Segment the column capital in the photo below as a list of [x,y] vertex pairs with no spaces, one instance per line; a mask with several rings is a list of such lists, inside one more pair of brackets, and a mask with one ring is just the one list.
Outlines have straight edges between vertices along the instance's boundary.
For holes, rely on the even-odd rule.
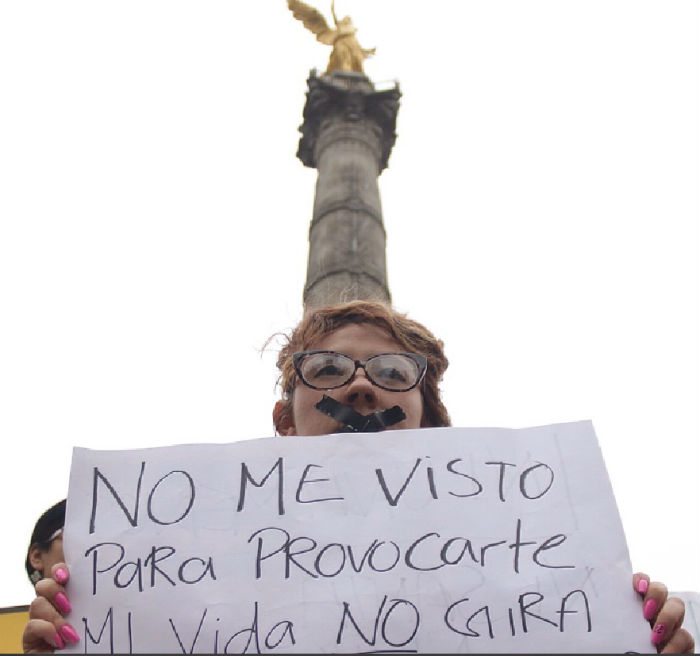
[[371,122],[379,128],[380,151],[378,165],[379,172],[386,168],[391,151],[396,139],[396,120],[401,93],[397,82],[392,88],[378,91],[368,77],[360,73],[335,71],[328,75],[317,76],[316,71],[312,70],[307,81],[307,97],[303,112],[304,121],[299,130],[302,134],[299,144],[297,156],[306,167],[317,168],[316,147],[322,127],[331,119],[351,122]]

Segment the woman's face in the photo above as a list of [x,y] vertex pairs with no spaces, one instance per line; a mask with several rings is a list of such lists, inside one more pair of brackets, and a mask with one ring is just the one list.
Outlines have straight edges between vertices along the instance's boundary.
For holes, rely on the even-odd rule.
[[35,546],[31,548],[29,557],[30,563],[34,569],[40,571],[44,578],[51,576],[51,568],[56,564],[64,562],[64,556],[62,542],[62,533],[51,541],[48,551],[42,551],[40,547]]
[[[423,402],[420,385],[406,392],[394,392],[381,389],[368,380],[363,369],[359,367],[351,382],[340,388],[324,391],[312,389],[298,381],[293,396],[293,416],[279,425],[279,432],[284,435],[319,435],[337,432],[340,428],[339,422],[324,414],[314,407],[325,394],[364,415],[399,405],[407,416],[390,429],[420,428],[423,412]],[[390,352],[400,352],[405,350],[384,330],[371,324],[347,324],[308,348],[312,349],[336,351],[362,361],[373,355]]]

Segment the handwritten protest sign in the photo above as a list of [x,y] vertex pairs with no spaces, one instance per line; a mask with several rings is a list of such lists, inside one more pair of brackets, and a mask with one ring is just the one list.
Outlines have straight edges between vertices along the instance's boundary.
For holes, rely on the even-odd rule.
[[649,633],[631,584],[631,569],[621,524],[591,423],[584,422],[527,429],[427,429],[364,435],[269,438],[219,445],[188,445],[127,451],[74,450],[65,533],[66,554],[71,570],[72,622],[82,639],[74,650],[92,652],[261,653],[276,652],[626,652],[650,652]]

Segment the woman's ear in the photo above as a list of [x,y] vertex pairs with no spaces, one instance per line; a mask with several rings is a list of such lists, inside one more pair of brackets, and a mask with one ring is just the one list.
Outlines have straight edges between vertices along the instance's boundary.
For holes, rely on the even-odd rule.
[[275,403],[273,411],[273,423],[278,434],[286,436],[296,435],[296,427],[294,423],[293,414],[291,408],[291,402],[282,400]]
[[42,556],[44,552],[37,546],[32,546],[29,551],[29,562],[32,567],[43,574],[44,564]]

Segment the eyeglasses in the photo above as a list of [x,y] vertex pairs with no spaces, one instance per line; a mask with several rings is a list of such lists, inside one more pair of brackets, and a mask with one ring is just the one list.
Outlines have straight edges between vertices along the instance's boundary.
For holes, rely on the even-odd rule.
[[345,354],[332,351],[314,350],[293,353],[293,365],[302,383],[313,389],[324,390],[339,388],[349,383],[354,377],[359,367],[363,368],[368,379],[379,388],[389,391],[402,392],[411,390],[419,384],[425,375],[428,360],[422,355],[410,353],[385,353],[374,355],[363,361],[356,360]]

